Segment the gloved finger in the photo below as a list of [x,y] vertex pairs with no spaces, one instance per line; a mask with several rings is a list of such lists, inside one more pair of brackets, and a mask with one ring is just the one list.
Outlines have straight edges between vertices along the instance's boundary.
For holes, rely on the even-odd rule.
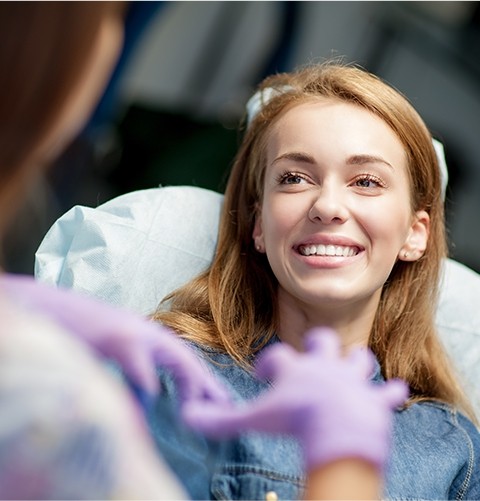
[[206,404],[197,400],[185,402],[181,409],[181,414],[184,421],[192,428],[203,433],[208,436],[216,438],[226,438],[238,435],[242,430],[239,428],[238,423],[242,411],[232,406],[219,406],[210,404]]
[[188,401],[197,400],[218,404],[228,404],[231,400],[230,395],[226,388],[222,383],[209,373],[207,369],[202,366],[194,373],[188,373],[184,375],[180,390],[180,397],[184,402]]
[[255,365],[255,373],[258,378],[263,380],[270,379],[278,379],[280,372],[285,370],[298,355],[298,353],[289,345],[285,343],[278,343],[265,349],[258,359]]
[[154,395],[160,391],[160,385],[153,361],[149,353],[137,345],[129,352],[124,356],[118,355],[117,360],[120,364],[127,377],[131,379],[133,383],[149,394]]
[[203,394],[204,398],[212,402],[223,403],[227,403],[231,402],[231,397],[229,393],[225,387],[217,380],[212,377],[210,377],[206,382],[203,389]]
[[348,362],[354,369],[359,376],[363,379],[367,379],[371,376],[373,371],[375,367],[375,357],[371,351],[371,350],[366,347],[358,347],[351,350],[348,356]]
[[170,330],[157,323],[150,323],[143,329],[142,334],[143,341],[149,351],[157,364],[169,369],[175,373],[186,373],[190,368],[195,369],[200,362],[197,356],[192,349],[179,338]]
[[230,397],[228,391],[222,383],[211,374],[208,370],[186,345],[181,346],[181,353],[176,350],[170,351],[171,345],[168,344],[154,356],[157,364],[171,373],[179,392],[179,396],[182,401],[198,399],[207,400],[217,402],[230,402]]
[[304,343],[307,352],[313,352],[320,353],[329,358],[337,358],[340,354],[340,341],[338,336],[333,329],[325,327],[318,327],[311,329],[305,334]]
[[182,400],[195,399],[205,399],[217,402],[230,402],[230,397],[228,391],[209,371],[190,347],[179,339],[172,331],[158,324],[151,323],[151,331],[146,334],[146,341],[156,364],[170,371],[173,376]]
[[272,405],[265,399],[261,399],[244,407],[240,407],[232,405],[217,405],[207,404],[197,401],[185,403],[182,409],[182,416],[186,423],[195,429],[202,432],[211,437],[219,438],[234,437],[245,431],[257,431],[280,432],[285,431],[285,423],[283,423],[281,413],[278,412],[278,405]]
[[404,404],[407,400],[409,395],[409,389],[407,384],[403,380],[397,379],[392,379],[387,381],[384,385],[379,386],[379,392],[384,400],[391,409],[393,409]]

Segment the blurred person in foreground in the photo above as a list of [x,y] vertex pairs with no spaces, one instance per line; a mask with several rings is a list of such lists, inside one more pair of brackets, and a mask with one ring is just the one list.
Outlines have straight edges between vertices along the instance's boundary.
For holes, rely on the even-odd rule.
[[[182,343],[167,331],[140,317],[96,302],[84,297],[38,284],[30,277],[13,276],[2,272],[0,276],[0,406],[0,497],[5,498],[49,499],[54,498],[158,498],[186,497],[183,490],[152,447],[140,408],[125,385],[106,368],[106,363],[98,363],[97,355],[117,363],[138,395],[148,398],[160,389],[155,371],[158,364],[171,371],[186,401],[192,399],[227,400],[226,393]],[[29,189],[43,171],[81,130],[101,95],[122,47],[124,15],[128,4],[113,2],[1,2],[0,7],[1,44],[0,50],[0,234],[3,239]]]

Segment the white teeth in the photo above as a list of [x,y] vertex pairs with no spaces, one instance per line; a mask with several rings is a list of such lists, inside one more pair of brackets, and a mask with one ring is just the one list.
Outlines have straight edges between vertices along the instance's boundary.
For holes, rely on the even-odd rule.
[[342,246],[328,245],[318,244],[320,245],[314,245],[300,246],[299,250],[302,255],[308,256],[310,255],[327,256],[351,257],[357,254],[357,247]]
[[327,245],[326,250],[326,255],[329,256],[335,256],[336,254],[336,250],[335,246],[331,245]]

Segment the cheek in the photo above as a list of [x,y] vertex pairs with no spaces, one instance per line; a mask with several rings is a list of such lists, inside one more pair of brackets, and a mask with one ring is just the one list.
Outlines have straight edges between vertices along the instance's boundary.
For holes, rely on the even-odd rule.
[[262,213],[263,224],[264,233],[267,239],[271,239],[278,240],[287,238],[293,228],[307,216],[302,207],[292,199],[288,200],[283,199],[281,200],[271,200],[266,204]]
[[364,213],[362,218],[365,227],[372,240],[375,240],[376,238],[384,240],[386,245],[394,247],[395,249],[403,244],[408,235],[411,219],[411,213],[405,209],[401,202],[386,205],[376,208],[372,207],[368,214]]

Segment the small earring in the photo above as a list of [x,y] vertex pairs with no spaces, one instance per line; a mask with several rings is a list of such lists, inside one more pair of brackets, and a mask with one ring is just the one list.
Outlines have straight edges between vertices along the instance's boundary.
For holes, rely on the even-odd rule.
[[404,258],[407,259],[408,259],[409,255],[408,251],[405,251],[404,254]]
[[257,243],[255,247],[258,252],[262,251],[261,250],[261,246],[258,244]]

